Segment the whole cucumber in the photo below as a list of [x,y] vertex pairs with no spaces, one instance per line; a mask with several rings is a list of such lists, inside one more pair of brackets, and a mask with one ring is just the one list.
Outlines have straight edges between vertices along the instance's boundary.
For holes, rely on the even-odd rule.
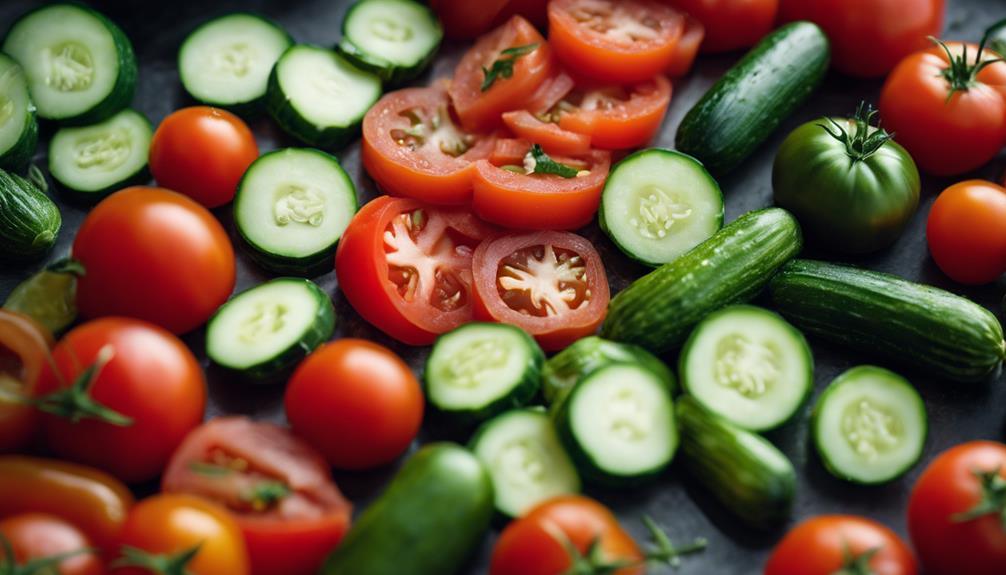
[[38,259],[51,249],[57,238],[62,222],[60,211],[50,198],[31,182],[15,174],[0,170],[0,260],[19,261]]

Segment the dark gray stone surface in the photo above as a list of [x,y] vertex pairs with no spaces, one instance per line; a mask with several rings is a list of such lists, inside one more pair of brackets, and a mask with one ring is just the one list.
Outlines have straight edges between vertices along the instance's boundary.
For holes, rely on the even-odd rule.
[[[280,21],[298,41],[334,46],[347,1],[330,0],[121,1],[96,3],[125,28],[134,43],[141,65],[139,89],[134,104],[156,124],[173,109],[191,104],[178,82],[175,61],[176,50],[187,32],[207,17],[238,9],[258,10]],[[707,553],[687,559],[680,574],[743,574],[759,572],[771,547],[785,530],[757,534],[740,526],[675,468],[648,487],[623,492],[587,491],[616,510],[625,525],[641,539],[646,533],[638,519],[645,513],[658,519],[677,542],[701,535],[710,540]],[[873,517],[905,535],[904,511],[911,485],[922,470],[922,465],[897,482],[883,487],[856,487],[838,481],[824,471],[808,444],[808,408],[804,408],[794,421],[769,436],[792,459],[800,479],[792,522],[820,513],[853,513]],[[921,373],[902,370],[920,389],[927,405],[931,429],[923,461],[957,443],[980,438],[1003,440],[1006,430],[1006,388],[1000,375],[987,385],[966,385],[934,380]],[[771,204],[770,164],[783,137],[799,124],[825,114],[850,113],[861,98],[877,101],[881,82],[852,80],[832,73],[818,93],[766,143],[758,153],[722,182],[728,222],[744,212]],[[1000,302],[1006,281],[969,290],[951,283],[935,266],[927,251],[924,235],[926,215],[937,193],[958,179],[924,178],[921,207],[903,236],[890,250],[852,262],[946,288],[973,298],[1002,317]],[[283,421],[282,387],[258,388],[227,381],[211,372],[209,418],[224,413],[244,413],[256,418]],[[692,104],[739,56],[702,57],[693,75],[677,83],[670,113],[656,145],[672,147],[676,126]],[[1006,15],[1006,0],[948,0],[945,38],[977,41],[984,27]],[[339,318],[337,337],[356,336],[374,340],[398,350],[419,373],[428,349],[400,346],[364,323],[338,292],[334,272],[315,278],[333,296]],[[812,340],[816,363],[816,394],[839,372],[859,363],[883,361]],[[580,232],[595,242],[605,259],[613,292],[647,271],[622,256],[594,225]],[[360,510],[378,493],[394,469],[366,473],[335,475],[339,484]],[[374,184],[359,166],[359,144],[353,144],[338,154],[358,186],[361,202],[376,196]],[[60,202],[65,222],[53,259],[66,254],[86,210]],[[251,122],[262,151],[295,144],[264,117]],[[449,74],[466,45],[445,45],[430,73],[419,82]],[[0,298],[4,298],[17,282],[41,267],[41,263],[25,267],[0,267]],[[238,291],[269,277],[239,252]],[[18,14],[41,3],[29,0],[0,1],[0,29],[6,28]],[[486,537],[466,573],[484,573],[496,531]],[[1006,163],[1006,156],[1001,156],[972,176],[1000,180]],[[200,330],[184,338],[206,365]],[[215,211],[239,246],[228,206]],[[421,440],[443,437],[427,425]],[[808,249],[810,256],[830,257]]]

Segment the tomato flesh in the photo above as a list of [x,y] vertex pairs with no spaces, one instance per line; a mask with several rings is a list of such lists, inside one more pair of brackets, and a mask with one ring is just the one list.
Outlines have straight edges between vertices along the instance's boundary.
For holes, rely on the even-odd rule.
[[661,127],[672,97],[672,85],[664,76],[658,76],[628,87],[618,86],[609,86],[578,89],[552,109],[552,117],[557,119],[559,126],[565,130],[590,135],[592,147],[604,149],[624,149],[644,146],[652,140]]
[[581,155],[590,152],[590,135],[565,130],[555,124],[542,120],[525,110],[503,113],[503,121],[517,137],[540,144],[546,152],[562,155]]

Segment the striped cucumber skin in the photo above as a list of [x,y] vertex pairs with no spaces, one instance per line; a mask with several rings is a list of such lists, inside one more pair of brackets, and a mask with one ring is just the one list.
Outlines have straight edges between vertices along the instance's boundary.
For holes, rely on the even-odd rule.
[[607,317],[602,327],[601,336],[613,340],[636,344],[658,354],[674,350],[683,343],[693,327],[708,314],[727,305],[749,301],[759,293],[779,267],[799,253],[803,243],[799,225],[790,213],[780,208],[769,208],[747,213],[680,258],[661,267],[637,280],[611,300]]
[[47,253],[56,242],[62,223],[61,213],[53,201],[33,183],[17,175],[0,170],[0,261],[24,261],[38,259]]
[[891,358],[898,363],[913,366],[951,380],[964,382],[981,381],[997,370],[1006,355],[1003,331],[998,319],[985,308],[967,299],[937,288],[912,282],[893,275],[848,266],[808,260],[795,260],[788,263],[770,283],[769,292],[777,309],[801,329],[824,339],[870,353],[876,353]]

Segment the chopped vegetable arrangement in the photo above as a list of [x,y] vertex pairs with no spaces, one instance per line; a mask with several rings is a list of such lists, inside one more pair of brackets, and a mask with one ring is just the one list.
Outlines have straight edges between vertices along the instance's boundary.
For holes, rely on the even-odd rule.
[[[765,565],[732,565],[733,572],[784,575],[999,575],[1006,573],[1006,444],[977,436],[936,455],[928,416],[947,409],[991,409],[980,389],[1000,384],[1006,344],[1000,319],[959,286],[994,284],[1006,270],[1006,183],[974,179],[972,172],[1002,156],[1006,141],[1006,22],[991,22],[979,44],[942,39],[944,0],[354,0],[328,39],[305,38],[264,15],[237,11],[202,22],[177,39],[177,90],[199,103],[151,119],[130,106],[145,86],[132,41],[113,19],[81,3],[47,3],[13,19],[0,45],[0,260],[21,278],[0,309],[0,575],[462,575],[640,575],[696,567],[737,539],[765,551]],[[854,510],[873,497],[866,486],[897,485],[887,498],[912,486],[903,524],[885,525],[845,510],[809,517],[806,498],[823,489],[840,493]],[[808,121],[801,109],[845,80],[843,74],[887,79],[857,107]],[[734,53],[735,61],[688,110],[665,121],[699,54]],[[905,241],[927,246],[933,263],[922,283],[873,269],[869,258]],[[738,217],[724,218],[737,201],[720,188],[778,140],[770,176]],[[637,497],[642,490],[658,492],[668,477],[680,478],[711,523],[666,521],[680,501]],[[816,370],[815,354],[833,344],[842,370]],[[259,149],[262,128],[284,133],[287,147]],[[923,185],[935,175],[945,190],[930,204]],[[345,147],[359,140],[359,161],[347,170]],[[437,58],[447,37],[461,58]],[[643,521],[621,523],[607,504]],[[271,413],[269,392],[283,396],[280,409]]]

